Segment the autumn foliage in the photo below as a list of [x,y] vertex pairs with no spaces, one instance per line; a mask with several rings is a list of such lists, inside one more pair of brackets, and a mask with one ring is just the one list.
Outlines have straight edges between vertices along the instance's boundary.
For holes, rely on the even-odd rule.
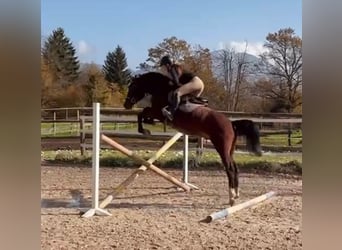
[[[198,44],[193,45],[174,36],[164,39],[153,48],[147,49],[148,56],[146,60],[140,63],[140,68],[146,70],[157,70],[161,57],[169,54],[173,60],[183,65],[185,69],[192,72],[202,79],[205,84],[205,88],[202,96],[208,99],[210,107],[220,110],[259,112],[301,112],[302,96],[302,80],[301,75],[302,69],[301,38],[295,35],[294,30],[287,28],[267,35],[264,46],[268,51],[260,56],[260,60],[264,63],[263,68],[252,64],[246,60],[246,53],[235,53],[234,49],[221,50],[215,58],[212,51]],[[74,107],[91,106],[92,102],[100,102],[103,106],[116,107],[122,107],[129,82],[133,71],[127,67],[127,62],[124,50],[121,46],[117,46],[114,51],[109,51],[103,65],[92,63],[85,63],[79,64],[77,56],[71,42],[66,36],[63,29],[58,28],[43,42],[41,58],[41,108],[56,107]],[[256,78],[257,73],[265,74],[263,78]],[[62,44],[60,49],[58,44]]]

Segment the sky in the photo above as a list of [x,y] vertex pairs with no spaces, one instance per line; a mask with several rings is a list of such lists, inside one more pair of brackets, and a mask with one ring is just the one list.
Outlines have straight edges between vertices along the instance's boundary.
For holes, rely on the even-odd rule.
[[267,34],[276,32],[280,29],[290,27],[294,29],[296,34],[302,37],[302,0],[252,0],[248,1],[214,0],[175,0],[171,1],[159,0],[101,0],[97,1],[83,0],[43,0],[41,4],[41,33],[42,39],[46,39],[57,27],[62,27],[66,35],[71,41],[77,50],[77,56],[81,62],[92,62],[102,65],[108,53],[114,51],[118,45],[124,49],[129,69],[136,70],[138,65],[148,59],[148,49],[155,47],[165,39],[174,36],[185,41],[191,45],[200,45],[213,51],[218,49],[234,47],[236,51],[243,50],[248,42],[248,52],[257,56],[263,49],[262,45],[265,43]]

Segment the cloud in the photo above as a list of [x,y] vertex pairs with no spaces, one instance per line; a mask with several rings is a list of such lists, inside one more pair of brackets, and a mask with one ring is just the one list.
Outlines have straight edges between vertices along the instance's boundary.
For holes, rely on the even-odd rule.
[[221,50],[226,48],[225,43],[221,41],[221,42],[218,43],[218,49]]
[[266,52],[267,49],[264,48],[262,42],[258,42],[252,43],[244,41],[242,42],[235,41],[231,41],[228,45],[228,43],[220,42],[218,44],[218,48],[221,49],[233,49],[237,52],[244,52],[246,48],[246,44],[247,46],[247,53],[253,55],[258,56],[263,53]]
[[76,46],[78,58],[79,58],[81,62],[91,62],[96,61],[96,48],[85,41],[84,40],[80,40],[77,44],[77,46]]
[[78,42],[78,53],[84,55],[86,55],[93,52],[94,49],[93,49],[91,45],[89,45],[86,41],[82,40]]

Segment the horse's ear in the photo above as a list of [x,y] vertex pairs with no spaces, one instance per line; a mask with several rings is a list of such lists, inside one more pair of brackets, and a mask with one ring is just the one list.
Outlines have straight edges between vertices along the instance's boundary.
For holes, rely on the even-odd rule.
[[130,78],[129,82],[128,87],[135,82],[136,82],[136,81],[139,77],[139,75],[132,75]]

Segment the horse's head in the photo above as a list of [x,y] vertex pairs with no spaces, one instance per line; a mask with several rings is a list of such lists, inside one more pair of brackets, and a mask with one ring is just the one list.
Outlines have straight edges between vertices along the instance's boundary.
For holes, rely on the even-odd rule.
[[146,93],[145,92],[143,89],[141,84],[139,84],[139,76],[136,76],[132,78],[130,83],[128,87],[128,91],[124,104],[125,109],[130,109],[139,101],[143,98],[144,98]]

